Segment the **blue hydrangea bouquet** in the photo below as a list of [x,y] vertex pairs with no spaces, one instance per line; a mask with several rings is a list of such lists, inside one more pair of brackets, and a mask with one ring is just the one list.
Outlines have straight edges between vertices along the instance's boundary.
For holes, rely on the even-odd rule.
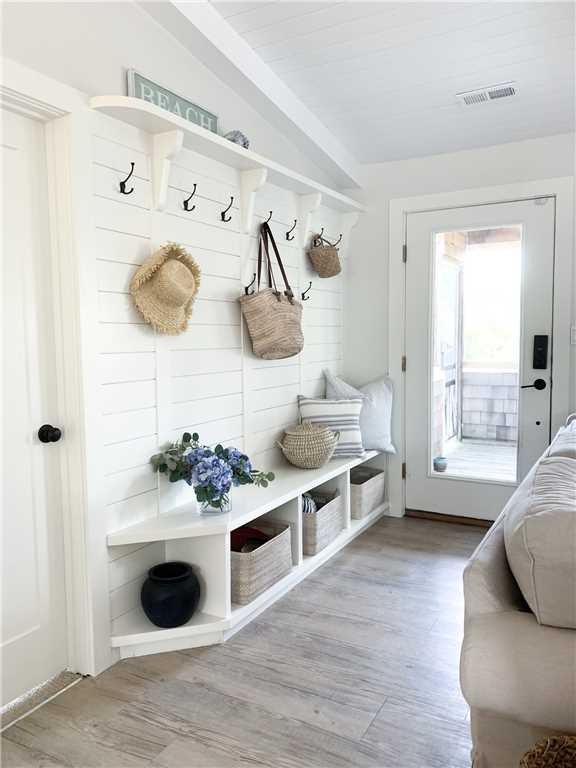
[[180,441],[172,444],[160,453],[151,457],[151,463],[156,471],[166,474],[170,482],[177,482],[183,480],[189,485],[194,486],[195,495],[203,511],[228,511],[230,507],[230,488],[251,484],[266,488],[274,478],[274,474],[253,469],[249,457],[234,447],[225,448],[218,444],[214,449],[200,444],[200,439],[197,433],[192,434],[185,432]]

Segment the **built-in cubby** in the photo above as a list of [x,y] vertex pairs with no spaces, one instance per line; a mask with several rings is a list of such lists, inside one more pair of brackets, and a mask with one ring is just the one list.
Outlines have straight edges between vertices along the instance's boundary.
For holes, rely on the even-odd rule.
[[[109,549],[152,546],[149,558],[186,561],[192,565],[202,585],[202,597],[198,611],[186,625],[173,629],[159,629],[150,623],[139,606],[114,621],[112,628],[112,645],[119,650],[122,657],[145,654],[222,642],[269,606],[331,557],[356,536],[375,522],[388,508],[384,501],[361,520],[352,520],[350,512],[350,470],[362,464],[383,464],[383,457],[373,452],[367,452],[363,458],[334,460],[318,470],[301,470],[287,464],[277,471],[276,480],[265,489],[249,486],[233,490],[232,511],[224,514],[201,515],[198,511],[190,488],[190,501],[170,512],[108,534]],[[291,525],[292,569],[276,582],[246,605],[235,605],[231,599],[231,532],[246,524],[271,520],[282,521]],[[337,491],[341,499],[341,532],[326,546],[314,556],[304,556],[302,495],[312,490]]]

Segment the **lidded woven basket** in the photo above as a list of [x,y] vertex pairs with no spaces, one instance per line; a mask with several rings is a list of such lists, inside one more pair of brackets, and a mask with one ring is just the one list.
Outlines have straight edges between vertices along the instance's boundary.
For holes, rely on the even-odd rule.
[[282,442],[278,444],[286,459],[295,466],[305,469],[314,469],[319,468],[325,464],[331,459],[340,436],[340,432],[335,432],[324,426],[306,423],[286,429]]

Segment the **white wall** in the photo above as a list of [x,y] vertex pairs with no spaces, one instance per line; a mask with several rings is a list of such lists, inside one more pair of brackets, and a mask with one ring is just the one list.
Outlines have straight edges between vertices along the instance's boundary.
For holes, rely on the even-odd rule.
[[[184,484],[167,485],[152,470],[148,460],[160,445],[180,437],[183,431],[198,431],[205,444],[233,444],[249,453],[256,467],[269,470],[280,457],[275,443],[287,425],[297,422],[297,394],[323,395],[325,368],[339,374],[342,356],[342,290],[346,272],[329,280],[319,280],[311,269],[296,228],[291,244],[284,239],[298,213],[299,196],[269,184],[258,191],[249,237],[241,233],[237,201],[231,212],[232,220],[224,224],[219,216],[232,194],[239,199],[239,171],[185,149],[171,166],[167,207],[163,213],[151,209],[150,158],[149,136],[134,128],[95,112],[92,117],[93,256],[98,277],[98,317],[89,317],[98,343],[100,395],[97,433],[90,437],[101,446],[99,483],[104,490],[104,504],[97,514],[105,518],[107,533],[194,501],[193,490]],[[304,303],[303,322],[306,344],[302,354],[288,359],[267,361],[254,357],[240,319],[239,297],[256,267],[258,225],[268,214],[273,209],[272,227],[292,287],[297,296],[313,281],[310,299]],[[202,267],[201,283],[188,330],[179,336],[157,335],[134,308],[128,289],[134,270],[160,245],[171,240],[183,244]],[[110,611],[114,629],[127,612],[139,609],[139,592],[148,567],[165,557],[162,542],[114,549],[109,552]],[[313,227],[335,240],[342,229],[340,213],[322,206],[313,216]],[[118,184],[131,162],[135,162],[132,195],[120,195]],[[195,211],[184,212],[182,202],[196,182]],[[93,545],[104,549],[103,539]]]
[[574,133],[410,160],[361,166],[362,200],[368,208],[352,235],[349,271],[345,292],[344,369],[349,379],[360,384],[384,374],[388,366],[388,279],[389,201],[393,199],[533,180],[574,175],[575,160]]
[[2,17],[4,32],[2,38],[2,55],[90,95],[126,94],[126,70],[133,68],[218,115],[225,132],[238,128],[251,139],[251,149],[324,184],[334,186],[333,180],[273,127],[229,86],[220,80],[137,5],[129,2],[2,2]]

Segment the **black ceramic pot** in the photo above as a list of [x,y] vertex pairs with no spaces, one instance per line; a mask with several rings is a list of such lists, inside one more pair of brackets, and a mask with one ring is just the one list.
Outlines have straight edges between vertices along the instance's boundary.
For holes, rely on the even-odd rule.
[[173,628],[185,624],[192,616],[197,608],[200,597],[200,584],[190,565],[183,562],[172,561],[158,564],[150,569],[141,591],[141,601],[145,614],[154,625],[164,628]]

